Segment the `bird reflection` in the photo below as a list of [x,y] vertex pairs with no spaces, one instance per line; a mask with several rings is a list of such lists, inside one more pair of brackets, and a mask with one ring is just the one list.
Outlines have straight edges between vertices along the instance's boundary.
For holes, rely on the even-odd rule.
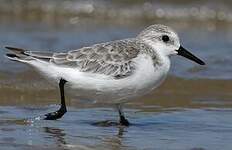
[[116,150],[120,149],[125,148],[125,145],[123,145],[123,138],[127,128],[122,126],[118,126],[118,131],[116,135],[109,136],[105,136],[102,141],[103,147],[107,149]]
[[65,137],[66,133],[65,135],[64,130],[58,128],[48,127],[44,127],[44,131],[50,135],[51,136],[55,138],[53,139],[55,139],[58,146],[63,146],[67,144],[66,140],[65,142]]
[[[120,126],[119,125],[114,127],[117,129],[117,133],[114,135],[107,135],[102,138],[101,143],[103,144],[97,145],[103,148],[115,150],[120,149],[123,147],[125,147],[125,145],[123,145],[123,139],[124,135],[127,131],[126,132],[127,128],[128,127]],[[58,147],[65,147],[71,143],[68,144],[66,141],[67,136],[64,130],[62,129],[51,127],[43,127],[45,134],[46,132],[49,136],[50,137],[54,139],[54,141]],[[76,143],[73,145],[71,144],[72,146],[76,147],[80,147],[81,146],[76,144]],[[92,148],[86,147],[87,149],[91,149]],[[81,145],[82,147],[84,146],[82,145]]]
[[121,138],[122,138],[125,131],[124,130],[125,127],[119,127],[118,133],[118,137]]

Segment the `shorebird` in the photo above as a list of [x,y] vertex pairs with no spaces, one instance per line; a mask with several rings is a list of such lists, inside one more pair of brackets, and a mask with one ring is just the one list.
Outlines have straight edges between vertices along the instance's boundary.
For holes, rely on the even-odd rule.
[[49,79],[59,84],[60,91],[61,103],[59,110],[44,115],[44,120],[53,120],[61,118],[67,111],[65,101],[64,86],[67,82],[68,87],[75,92],[75,95],[83,99],[90,99],[101,102],[115,104],[118,110],[120,118],[119,123],[122,125],[128,126],[129,122],[125,117],[122,110],[122,104],[123,104],[147,93],[158,87],[163,82],[167,75],[170,68],[170,61],[169,57],[173,55],[179,55],[187,58],[201,65],[205,65],[205,63],[181,46],[179,38],[176,32],[168,26],[156,24],[150,26],[145,29],[134,38],[125,39],[96,44],[91,46],[65,52],[56,52],[58,53],[39,51],[32,51],[24,49],[11,47],[5,47],[12,52],[5,55],[11,60],[28,64],[34,67]]

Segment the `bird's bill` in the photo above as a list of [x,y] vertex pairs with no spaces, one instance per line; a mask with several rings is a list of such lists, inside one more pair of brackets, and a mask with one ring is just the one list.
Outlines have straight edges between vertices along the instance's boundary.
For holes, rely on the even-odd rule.
[[177,50],[178,54],[179,55],[189,59],[201,65],[205,65],[205,63],[201,60],[195,56],[191,53],[181,46],[179,46],[181,47]]

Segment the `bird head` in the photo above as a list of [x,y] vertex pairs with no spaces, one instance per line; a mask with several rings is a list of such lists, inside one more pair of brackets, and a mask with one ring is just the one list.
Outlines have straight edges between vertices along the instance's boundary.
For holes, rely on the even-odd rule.
[[202,60],[195,56],[186,49],[180,44],[180,40],[178,35],[174,30],[169,27],[162,25],[156,24],[158,25],[152,25],[147,28],[140,33],[140,34],[136,37],[141,39],[149,44],[155,49],[166,56],[177,55],[179,55],[189,59],[201,65],[205,65],[205,64]]

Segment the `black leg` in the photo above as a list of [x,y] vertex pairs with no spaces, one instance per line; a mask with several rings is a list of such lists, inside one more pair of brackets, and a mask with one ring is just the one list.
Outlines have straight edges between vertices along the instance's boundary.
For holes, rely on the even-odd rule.
[[65,102],[64,87],[64,86],[67,81],[61,78],[59,84],[60,91],[61,101],[61,105],[60,109],[56,111],[51,113],[45,114],[45,118],[43,119],[48,120],[55,120],[61,118],[67,111]]
[[119,115],[120,119],[119,121],[120,125],[127,126],[131,125],[130,124],[129,121],[125,118],[124,113],[123,113],[121,105],[119,104],[117,108],[118,108]]

